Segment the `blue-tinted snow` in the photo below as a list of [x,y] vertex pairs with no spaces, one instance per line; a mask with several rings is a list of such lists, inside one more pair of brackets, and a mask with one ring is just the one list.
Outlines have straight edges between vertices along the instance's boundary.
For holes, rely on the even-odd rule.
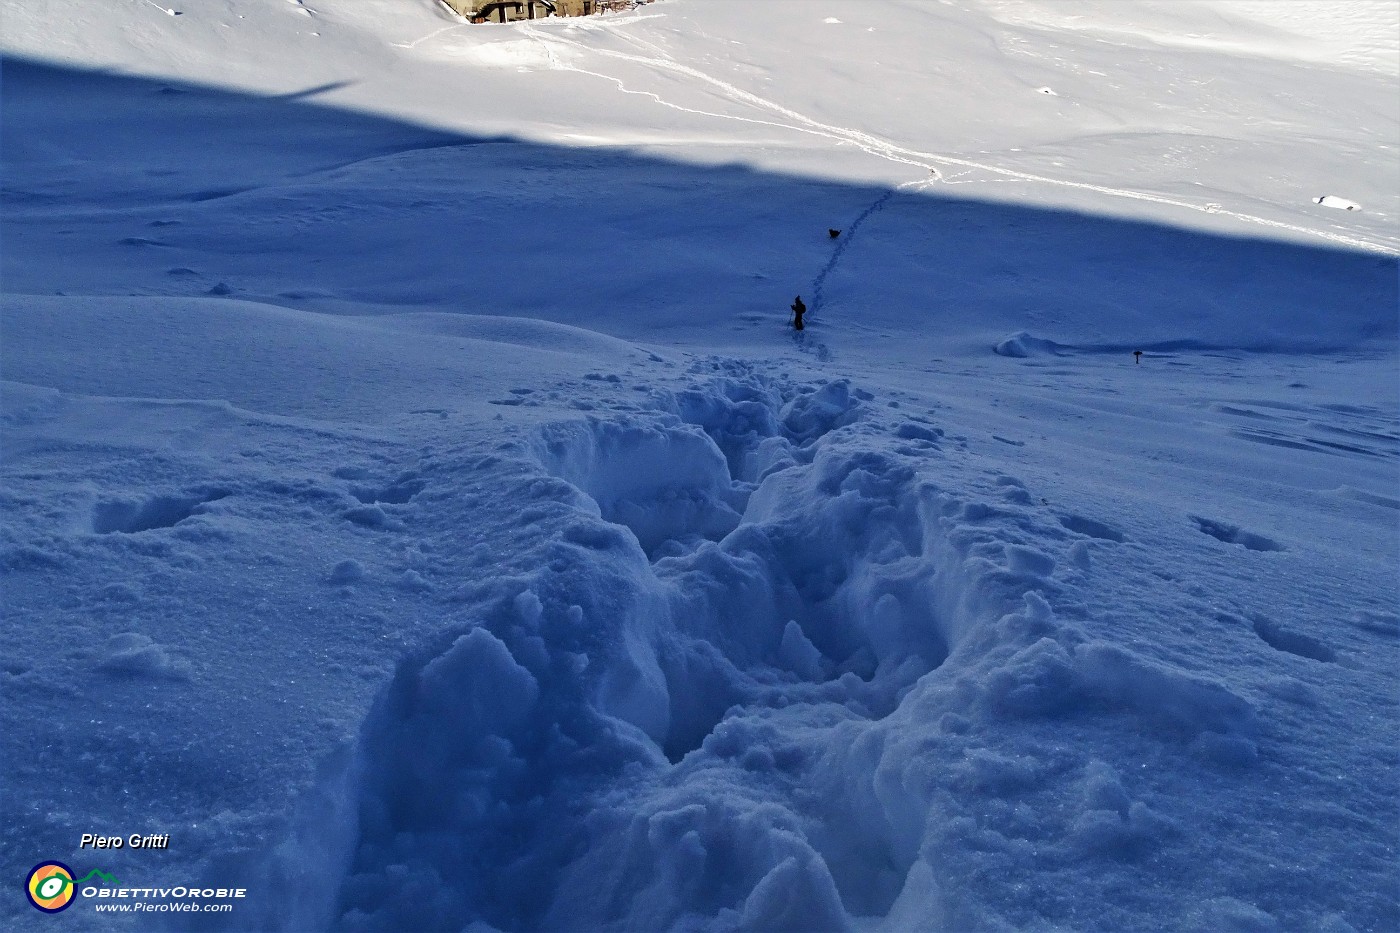
[[[1075,25],[998,5],[850,4],[662,1],[631,17],[472,31],[423,4],[265,2],[234,4],[5,4],[3,406],[0,844],[5,928],[319,930],[1392,930],[1400,926],[1396,845],[1397,480],[1395,191],[1393,79],[1367,47],[1319,68],[1320,40],[1241,25],[1246,8],[1207,14],[1143,5],[1134,24],[1110,7]],[[18,893],[25,871],[51,857],[139,884],[246,885],[250,897],[228,916],[39,914]],[[167,852],[77,850],[82,832],[170,832]],[[800,339],[782,326],[795,293],[814,309]],[[1354,196],[1361,212],[1320,211],[1312,197]]]

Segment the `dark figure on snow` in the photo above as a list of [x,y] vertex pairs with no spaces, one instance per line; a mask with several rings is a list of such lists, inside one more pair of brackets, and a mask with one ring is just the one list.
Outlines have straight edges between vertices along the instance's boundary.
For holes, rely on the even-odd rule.
[[841,230],[829,228],[828,231],[830,238],[834,239],[840,236]]
[[1135,364],[1140,364],[1140,360],[1142,355],[1143,355],[1143,351],[1139,350],[1135,350],[1133,354],[1135,358]]
[[800,331],[804,330],[803,315],[807,312],[807,307],[803,302],[799,295],[795,297],[794,303],[790,306],[794,314],[793,326],[795,330]]

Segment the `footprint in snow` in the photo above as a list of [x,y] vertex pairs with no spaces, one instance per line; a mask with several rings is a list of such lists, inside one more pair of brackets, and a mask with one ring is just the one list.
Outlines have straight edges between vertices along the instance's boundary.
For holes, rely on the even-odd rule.
[[92,532],[99,534],[134,534],[173,526],[202,512],[203,506],[229,496],[225,490],[215,490],[195,495],[157,495],[141,500],[103,500],[93,508],[91,520]]
[[1336,659],[1336,652],[1324,642],[1311,636],[1285,628],[1266,618],[1256,618],[1253,622],[1253,629],[1260,639],[1276,650],[1317,661],[1332,662]]
[[1244,530],[1238,526],[1197,516],[1190,517],[1200,531],[1222,542],[1239,545],[1253,551],[1281,551],[1286,550],[1282,544],[1266,536]]
[[1062,514],[1056,516],[1060,523],[1066,528],[1074,533],[1098,539],[1122,544],[1126,539],[1125,533],[1103,522],[1087,517],[1074,514]]

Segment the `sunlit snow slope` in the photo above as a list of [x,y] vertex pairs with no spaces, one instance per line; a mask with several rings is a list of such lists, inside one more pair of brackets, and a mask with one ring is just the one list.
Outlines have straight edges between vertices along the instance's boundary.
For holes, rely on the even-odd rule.
[[[0,650],[0,926],[24,930],[1029,930],[1392,931],[1400,927],[1396,872],[1400,515],[1396,258],[1400,251],[1400,9],[1392,2],[1004,2],[1000,0],[660,0],[628,14],[472,27],[427,0],[0,0],[0,377],[0,565],[6,643]],[[20,882],[49,859],[93,877],[60,917],[35,910]],[[227,913],[175,911],[174,886],[247,889]],[[163,851],[80,849],[81,834],[170,834]],[[787,324],[797,294],[811,310],[801,334]]]

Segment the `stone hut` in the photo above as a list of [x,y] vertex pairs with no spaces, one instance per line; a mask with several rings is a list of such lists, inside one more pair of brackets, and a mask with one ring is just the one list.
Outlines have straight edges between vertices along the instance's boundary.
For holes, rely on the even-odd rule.
[[473,22],[508,22],[541,18],[549,16],[572,16],[589,15],[599,10],[599,0],[441,0],[444,4],[457,14]]

